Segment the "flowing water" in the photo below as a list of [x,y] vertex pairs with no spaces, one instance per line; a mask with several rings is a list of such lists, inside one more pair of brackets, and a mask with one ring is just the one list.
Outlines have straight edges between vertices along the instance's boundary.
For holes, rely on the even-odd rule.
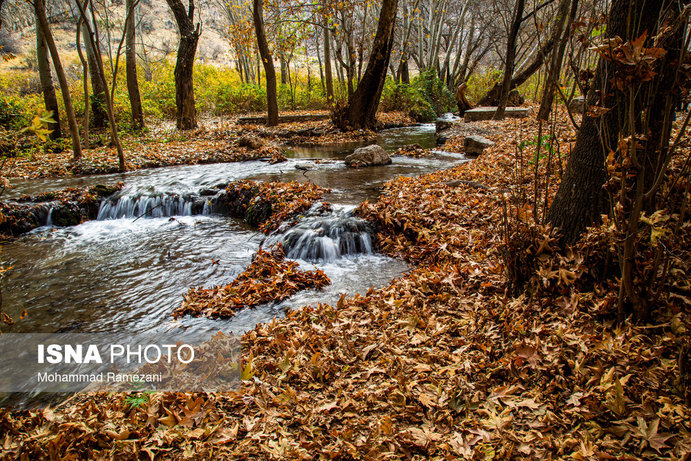
[[[274,165],[259,161],[236,163],[169,167],[118,174],[75,178],[26,180],[14,183],[13,195],[33,194],[70,186],[82,186],[124,181],[123,190],[102,204],[98,219],[70,228],[46,226],[3,246],[2,255],[5,266],[13,266],[3,281],[3,307],[16,319],[24,309],[28,314],[12,328],[11,332],[121,332],[128,335],[153,335],[172,330],[189,339],[219,330],[241,333],[284,312],[286,308],[323,302],[334,303],[342,293],[364,293],[372,286],[383,286],[407,269],[403,262],[374,253],[370,225],[351,214],[360,201],[375,199],[382,185],[396,175],[417,175],[448,167],[464,159],[460,156],[446,155],[425,159],[394,157],[393,165],[355,170],[346,168],[341,159],[353,150],[349,148],[319,148],[291,149],[287,162]],[[323,291],[304,291],[277,305],[267,305],[241,311],[231,319],[185,318],[173,321],[171,313],[190,286],[210,286],[230,283],[248,264],[261,243],[271,243],[283,241],[289,258],[297,259],[304,268],[320,268],[331,278],[332,284]],[[230,182],[246,178],[259,180],[310,181],[333,190],[325,199],[333,205],[333,211],[325,213],[314,208],[298,225],[286,232],[266,237],[236,219],[220,216],[214,212],[214,193]],[[390,151],[412,142],[434,148],[434,125],[423,125],[418,127],[389,130],[380,135],[378,143]]]

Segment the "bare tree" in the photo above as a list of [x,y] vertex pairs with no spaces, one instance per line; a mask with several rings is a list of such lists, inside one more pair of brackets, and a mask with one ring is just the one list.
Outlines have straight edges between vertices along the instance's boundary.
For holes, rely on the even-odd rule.
[[507,42],[506,58],[505,62],[503,78],[501,86],[501,94],[497,109],[494,115],[494,120],[499,120],[504,118],[505,110],[508,101],[516,54],[516,42],[517,38],[523,18],[523,13],[525,4],[525,0],[516,0],[514,8],[513,18],[509,32]]
[[265,70],[267,89],[267,98],[268,114],[267,121],[268,126],[276,126],[278,123],[278,111],[276,75],[273,60],[266,36],[264,23],[263,10],[263,0],[253,0],[253,16],[258,46],[263,66]]
[[[542,99],[537,118],[543,120],[548,120],[551,109],[554,99],[554,94],[560,75],[570,27],[573,22],[577,12],[578,6],[578,0],[562,0],[559,7],[557,19],[557,29],[554,34],[562,35],[559,41],[559,45],[552,53]],[[571,8],[567,14],[567,9],[570,2]],[[568,14],[568,20],[564,17]],[[565,28],[566,32],[562,33]]]
[[51,131],[50,136],[51,139],[57,139],[61,137],[59,110],[57,98],[50,69],[49,54],[44,33],[38,21],[36,25],[37,55],[38,68],[45,108],[51,115],[53,122],[49,123],[48,127]]
[[[113,102],[109,93],[102,57],[100,51],[100,45],[98,37],[88,21],[88,17],[87,8],[89,0],[86,0],[83,6],[79,0],[76,1],[86,32],[86,37],[85,37],[96,54],[97,77],[100,81],[104,89],[105,107],[110,127],[111,139],[111,143],[115,146],[118,157],[120,171],[126,171],[126,165],[123,148],[120,140],[114,115]],[[92,9],[92,20],[94,18]]]
[[69,126],[73,150],[73,158],[76,162],[81,159],[82,153],[78,127],[73,107],[66,75],[59,57],[58,51],[47,18],[44,0],[32,0],[37,21],[42,32],[47,47],[50,53],[59,83],[62,91],[62,95]]

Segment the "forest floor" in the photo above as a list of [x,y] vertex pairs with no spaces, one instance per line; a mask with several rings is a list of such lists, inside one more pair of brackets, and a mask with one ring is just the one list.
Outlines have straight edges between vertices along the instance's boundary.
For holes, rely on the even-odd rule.
[[[279,145],[319,145],[373,141],[377,134],[372,131],[341,132],[329,121],[285,123],[273,128],[252,124],[237,124],[237,116],[230,119],[215,118],[200,120],[199,129],[182,132],[175,129],[174,123],[165,122],[150,126],[142,135],[124,134],[122,139],[128,170],[188,164],[233,162],[260,159],[270,159],[279,153]],[[58,177],[76,175],[114,173],[119,171],[115,147],[100,145],[84,150],[82,159],[74,163],[72,150],[67,148],[59,152],[37,152],[32,155],[11,159],[3,165],[1,175],[7,178],[21,178]],[[378,120],[383,127],[406,126],[414,124],[413,120],[403,113],[379,113]],[[259,137],[261,147],[244,145],[237,142],[242,134]],[[107,133],[99,133],[99,142],[107,144],[109,139]],[[286,112],[281,115],[301,114],[304,112]],[[97,137],[94,132],[92,141]]]
[[[549,158],[536,165],[534,151],[539,128],[533,119],[489,122],[496,143],[476,160],[438,173],[389,181],[378,201],[361,205],[358,213],[377,224],[380,251],[406,259],[414,268],[384,288],[340,299],[336,306],[322,305],[292,310],[285,317],[257,327],[242,337],[244,380],[238,393],[206,394],[158,393],[142,395],[142,403],[132,406],[127,394],[83,394],[56,408],[18,411],[0,410],[0,458],[146,459],[568,459],[583,460],[687,459],[691,448],[688,362],[689,292],[691,225],[687,219],[680,228],[681,258],[673,262],[679,274],[658,302],[654,324],[616,323],[617,280],[607,268],[617,264],[607,225],[591,228],[575,247],[561,248],[553,231],[530,221],[541,217],[556,189],[574,133],[566,118],[549,126],[558,140]],[[505,274],[523,272],[523,284],[510,285]],[[526,205],[534,195],[538,183],[538,208]],[[450,139],[449,150],[463,141]]]

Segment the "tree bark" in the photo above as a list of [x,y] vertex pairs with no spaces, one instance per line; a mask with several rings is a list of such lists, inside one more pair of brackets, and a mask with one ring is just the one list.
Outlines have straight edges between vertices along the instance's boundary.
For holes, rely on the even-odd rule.
[[78,127],[69,90],[69,86],[64,69],[60,60],[57,48],[47,19],[44,0],[34,0],[33,4],[37,21],[44,35],[45,42],[51,56],[56,73],[62,92],[63,101],[67,115],[71,138],[73,151],[73,158],[76,162],[81,159],[82,153]]
[[334,121],[340,129],[348,129],[373,128],[376,122],[375,118],[385,80],[393,44],[395,21],[397,10],[397,0],[383,0],[378,22],[378,26],[367,67],[355,93],[349,99],[347,104],[339,114],[335,114]]
[[132,123],[134,130],[141,130],[144,126],[144,120],[139,89],[136,62],[136,41],[135,18],[135,12],[136,0],[126,0],[126,12],[127,16],[126,21],[126,76],[128,93],[131,109]]
[[326,89],[327,101],[330,108],[333,104],[334,100],[333,77],[332,73],[331,54],[331,50],[329,32],[326,21],[325,22],[325,26],[323,31],[324,43],[324,68]]
[[[599,118],[585,114],[559,188],[547,216],[549,222],[561,230],[564,241],[568,243],[575,242],[587,226],[599,223],[601,215],[609,210],[609,199],[603,187],[607,179],[605,164],[606,153],[617,150],[620,131],[631,113],[638,117],[647,112],[646,118],[653,123],[645,134],[653,138],[647,141],[647,146],[653,146],[657,151],[645,160],[654,164],[659,163],[657,157],[667,151],[659,139],[669,135],[670,115],[665,113],[670,91],[674,84],[675,72],[664,71],[649,84],[659,89],[651,100],[639,101],[633,109],[627,102],[628,93],[612,88],[610,79],[614,76],[615,66],[601,58],[598,64],[594,83],[588,96],[589,103],[596,103],[596,94],[606,95],[597,105],[611,110]],[[671,2],[660,2],[616,0],[612,3],[606,31],[607,37],[621,36],[624,41],[636,39],[645,31],[649,31],[649,37],[655,35],[658,20],[665,4]],[[674,68],[673,60],[668,54],[665,64]],[[636,128],[629,127],[630,132]]]
[[76,47],[82,67],[82,85],[85,104],[84,103],[83,124],[83,140],[88,150],[90,145],[89,124],[89,119],[90,117],[88,99],[89,101],[89,72],[88,63],[83,53],[81,44],[82,40],[81,29],[84,21],[80,15],[77,21],[76,32]]
[[500,120],[504,118],[505,110],[508,101],[515,61],[516,53],[516,41],[520,28],[525,4],[525,0],[516,0],[514,11],[514,15],[509,32],[507,42],[506,58],[503,79],[501,86],[501,95],[499,99],[498,106],[493,118],[496,120]]
[[190,0],[187,12],[181,0],[166,0],[175,17],[180,35],[176,64],[174,72],[176,91],[177,123],[177,128],[181,130],[193,129],[197,127],[196,112],[193,83],[193,67],[199,38],[201,34],[201,23],[194,24],[194,0]]
[[37,50],[37,54],[38,68],[45,108],[51,115],[53,122],[48,124],[48,128],[52,131],[49,136],[51,140],[59,139],[61,135],[59,112],[58,102],[52,77],[49,60],[49,53],[46,44],[43,32],[38,22],[36,26]]
[[82,29],[83,38],[86,54],[92,87],[91,112],[93,116],[93,128],[105,128],[108,118],[106,110],[105,95],[106,90],[99,76],[99,68],[96,51],[93,47],[90,40],[87,35],[89,29],[92,29],[90,18],[85,17],[83,21],[90,26]]
[[286,60],[283,52],[279,53],[280,68],[280,72],[281,84],[283,85],[287,85],[288,83],[288,75],[289,73],[288,64]]
[[265,33],[263,14],[263,0],[253,0],[253,17],[258,46],[262,62],[265,70],[267,87],[268,126],[274,126],[278,125],[278,111],[276,75],[273,60]]

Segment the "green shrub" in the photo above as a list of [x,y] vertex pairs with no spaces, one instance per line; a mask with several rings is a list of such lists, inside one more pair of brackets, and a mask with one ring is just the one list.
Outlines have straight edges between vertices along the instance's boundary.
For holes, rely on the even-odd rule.
[[266,92],[265,88],[250,84],[243,84],[236,85],[228,84],[219,86],[216,91],[214,114],[219,115],[266,111]]
[[385,84],[379,109],[386,112],[391,111],[401,111],[406,113],[417,122],[428,122],[432,121],[437,117],[437,113],[429,100],[426,96],[420,89],[413,85],[403,84],[396,84],[392,78],[388,77]]
[[24,106],[14,98],[5,96],[0,96],[0,127],[1,127],[7,130],[18,130],[28,125],[29,119]]
[[425,97],[432,107],[437,116],[447,112],[451,112],[455,110],[456,106],[455,98],[442,80],[438,78],[436,70],[421,71],[420,75],[414,78],[411,84]]
[[502,71],[494,68],[489,68],[481,73],[475,73],[471,75],[467,82],[466,96],[471,103],[471,104],[475,104],[490,91],[495,84],[499,82],[502,75]]

